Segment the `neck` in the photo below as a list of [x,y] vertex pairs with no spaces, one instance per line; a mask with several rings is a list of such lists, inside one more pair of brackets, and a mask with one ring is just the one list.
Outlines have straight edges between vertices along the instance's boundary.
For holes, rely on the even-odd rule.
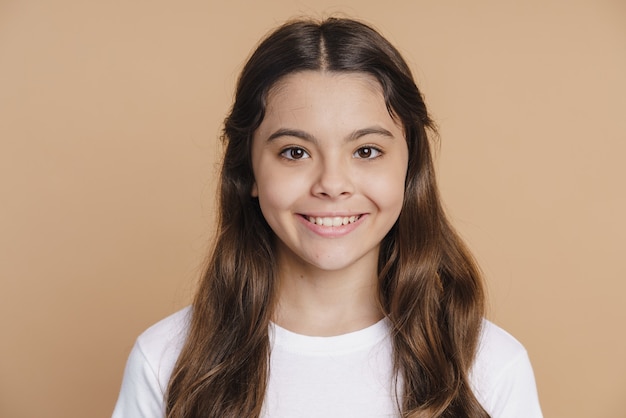
[[365,328],[379,321],[383,316],[379,305],[376,266],[361,266],[334,271],[326,271],[307,266],[282,265],[280,269],[278,302],[273,320],[280,326],[298,334],[317,336],[328,336],[339,335]]

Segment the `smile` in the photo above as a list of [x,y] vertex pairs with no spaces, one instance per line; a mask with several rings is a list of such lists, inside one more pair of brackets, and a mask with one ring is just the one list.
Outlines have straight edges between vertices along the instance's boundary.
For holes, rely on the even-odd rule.
[[334,227],[351,224],[357,221],[362,215],[355,215],[357,216],[341,217],[322,217],[304,216],[310,223],[321,226]]

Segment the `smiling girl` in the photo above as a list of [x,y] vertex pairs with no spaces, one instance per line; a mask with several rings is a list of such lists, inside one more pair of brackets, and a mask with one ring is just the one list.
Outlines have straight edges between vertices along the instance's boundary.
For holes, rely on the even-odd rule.
[[445,217],[437,191],[428,135],[434,127],[409,69],[397,50],[369,26],[349,19],[330,19],[320,22],[305,20],[287,23],[268,36],[250,57],[239,79],[233,107],[225,122],[224,137],[226,148],[221,175],[219,226],[214,250],[192,306],[161,321],[139,337],[129,359],[114,416],[185,418],[216,417],[472,417],[541,417],[532,369],[525,350],[513,337],[485,319],[482,282],[473,259]]

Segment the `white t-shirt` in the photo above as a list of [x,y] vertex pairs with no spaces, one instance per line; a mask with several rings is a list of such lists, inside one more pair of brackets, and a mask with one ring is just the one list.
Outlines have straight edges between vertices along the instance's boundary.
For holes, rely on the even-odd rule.
[[[392,349],[387,319],[362,330],[333,337],[314,337],[295,334],[274,324],[270,326],[271,347],[270,366],[270,377],[262,414],[262,418],[296,418],[397,417],[391,357]],[[473,390],[479,401],[492,418],[542,418],[533,372],[525,349],[516,339],[486,319],[483,325],[478,351],[470,377]],[[164,418],[164,397],[172,370],[185,340],[191,311],[188,307],[168,317],[149,328],[137,340],[129,356],[119,397],[112,418]]]

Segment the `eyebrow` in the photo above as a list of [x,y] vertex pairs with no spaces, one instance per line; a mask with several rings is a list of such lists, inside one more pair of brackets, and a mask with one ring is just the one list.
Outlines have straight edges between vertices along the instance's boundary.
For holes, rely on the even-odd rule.
[[[267,138],[267,142],[271,142],[277,138],[284,136],[296,137],[309,142],[317,143],[317,139],[312,135],[302,130],[282,128],[273,133]],[[373,126],[353,131],[345,140],[345,142],[350,142],[358,139],[364,136],[374,134],[394,139],[393,134],[388,130],[378,126]]]

